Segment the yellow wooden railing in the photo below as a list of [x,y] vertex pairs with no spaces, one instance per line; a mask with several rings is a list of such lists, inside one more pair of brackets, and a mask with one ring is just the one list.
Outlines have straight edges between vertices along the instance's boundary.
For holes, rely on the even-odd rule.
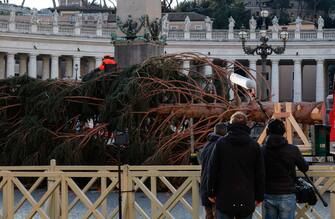
[[[2,201],[0,217],[4,219],[25,218],[59,219],[76,218],[95,218],[99,219],[110,218],[118,218],[117,192],[118,188],[118,176],[117,167],[113,166],[57,166],[54,159],[49,166],[0,167],[0,190],[2,197]],[[122,187],[122,213],[124,219],[143,218],[203,218],[203,211],[200,205],[199,191],[200,171],[200,166],[123,166],[121,179]],[[312,166],[309,174],[313,179],[321,194],[326,194],[330,196],[329,207],[311,207],[307,205],[298,205],[297,218],[335,218],[335,166]],[[81,211],[80,215],[73,216],[73,211],[80,205]],[[260,209],[255,212],[256,218],[261,218]],[[92,197],[92,193],[99,194]]]

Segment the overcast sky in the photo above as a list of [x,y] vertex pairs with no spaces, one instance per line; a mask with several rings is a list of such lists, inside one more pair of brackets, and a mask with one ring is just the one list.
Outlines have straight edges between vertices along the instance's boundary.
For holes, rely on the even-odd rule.
[[[53,7],[53,5],[52,0],[25,0],[25,6],[27,7],[40,9],[45,8]],[[22,0],[9,0],[9,3],[20,5],[22,4]],[[55,2],[58,4],[58,1]],[[116,0],[115,1],[116,3]]]
[[[42,9],[43,8],[53,7],[53,5],[52,0],[25,0],[25,6],[32,8]],[[21,5],[22,1],[23,0],[9,0],[9,3],[20,5]]]

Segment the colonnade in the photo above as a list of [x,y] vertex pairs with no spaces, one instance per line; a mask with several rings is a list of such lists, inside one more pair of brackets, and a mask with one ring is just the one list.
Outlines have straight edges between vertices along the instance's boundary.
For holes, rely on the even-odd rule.
[[[302,62],[305,60],[303,59],[288,60],[293,62],[293,72],[292,101],[297,102],[303,102],[303,79]],[[324,101],[325,97],[326,85],[326,81],[325,60],[321,59],[314,60],[316,66],[315,77],[315,82],[309,82],[314,83],[315,87],[315,101]],[[280,63],[282,60],[277,58],[269,60],[271,62],[271,66],[269,74],[269,82],[271,93],[271,98],[272,102],[279,102],[280,100],[280,79]],[[261,81],[259,72],[261,66],[257,64],[258,59],[242,60],[239,59],[238,61],[248,61],[250,70],[250,72],[253,76],[259,82]],[[203,74],[207,76],[212,75],[212,69],[209,65],[204,67]],[[188,73],[187,69],[191,67],[190,61],[186,60],[183,63],[183,70],[186,74]],[[283,85],[281,87],[285,87],[285,83],[289,84],[292,80],[292,78],[286,78],[285,81],[282,81]],[[234,72],[234,66],[226,66]],[[230,62],[234,62],[234,60],[230,60]],[[310,89],[314,89],[314,86],[310,88]],[[259,69],[256,67],[259,66]],[[258,72],[256,75],[256,71]]]
[[[32,53],[30,54],[6,52],[8,53],[0,53],[0,79],[12,77],[18,75],[28,74],[29,77],[36,78],[40,78],[44,80],[49,79],[78,79],[79,81],[81,75],[87,73],[95,68],[101,64],[102,57],[96,57],[69,55],[60,55],[52,54],[48,55],[44,54],[36,54]],[[42,61],[40,62],[40,67],[38,64],[38,60]],[[63,65],[63,68],[61,68],[61,61]],[[42,75],[38,75],[39,72]],[[85,59],[84,62],[81,60]]]
[[[0,53],[0,78],[5,78],[26,74],[33,78],[40,78],[44,80],[49,79],[78,79],[79,81],[81,75],[87,73],[100,65],[103,57],[83,57],[75,55],[59,55],[53,54],[49,55],[32,53],[30,54],[19,53],[17,54],[9,52],[7,53]],[[292,83],[292,101],[297,102],[303,101],[302,94],[303,81],[302,62],[305,60],[301,58],[299,59],[290,60],[293,64],[293,83],[291,78],[285,78],[288,83]],[[325,59],[314,59],[315,65],[315,89],[315,101],[323,101],[325,97],[326,86]],[[280,87],[285,90],[285,86],[280,86],[280,74],[280,58],[268,60],[271,62],[271,69],[269,72],[269,83],[271,88],[272,102],[280,102]],[[257,59],[241,60],[237,61],[248,61],[249,68],[252,70],[251,74],[260,82],[259,74],[256,76],[257,65]],[[208,76],[212,75],[212,69],[210,65],[203,67],[204,75]],[[183,63],[184,72],[187,73],[192,64],[187,59]],[[233,71],[235,66],[228,66]],[[38,59],[41,63],[38,65]],[[284,80],[281,83],[286,83]],[[234,60],[229,61],[234,62]]]

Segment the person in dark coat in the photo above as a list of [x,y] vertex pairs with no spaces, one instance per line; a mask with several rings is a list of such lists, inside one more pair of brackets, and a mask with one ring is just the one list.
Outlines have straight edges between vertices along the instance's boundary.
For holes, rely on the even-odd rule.
[[247,116],[241,112],[236,112],[231,118],[228,130],[228,134],[220,139],[215,145],[209,161],[209,165],[208,188],[210,192],[209,196],[211,201],[216,203],[216,219],[251,219],[256,206],[263,201],[264,195],[264,186],[265,182],[264,169],[264,161],[260,146],[250,136],[250,130],[247,124]]
[[304,172],[308,171],[308,164],[304,159],[298,147],[287,143],[287,141],[283,136],[286,131],[284,123],[280,120],[276,119],[270,121],[267,127],[267,132],[268,136],[262,149],[265,162],[266,179],[265,184],[265,198],[263,204],[263,219],[295,219],[296,202],[295,189],[296,167],[301,171]]
[[209,201],[208,192],[208,184],[207,186],[208,178],[208,162],[214,147],[218,139],[225,135],[227,132],[227,125],[223,123],[218,123],[214,128],[214,133],[210,133],[207,138],[207,141],[203,147],[200,151],[200,164],[202,165],[201,172],[201,177],[200,192],[202,204],[205,208],[206,215],[206,219],[214,219],[215,211],[215,205]]

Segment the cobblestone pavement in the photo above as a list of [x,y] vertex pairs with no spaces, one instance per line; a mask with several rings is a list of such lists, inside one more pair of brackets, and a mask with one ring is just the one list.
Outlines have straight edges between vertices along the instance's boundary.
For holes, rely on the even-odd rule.
[[[179,203],[171,212],[173,216],[177,219],[192,219],[191,214],[184,208],[182,204]],[[142,193],[136,193],[135,199],[138,204],[145,210],[149,216],[151,212],[151,207],[149,199]],[[69,219],[81,219],[86,210],[86,209],[82,203],[78,203],[76,207],[71,210]],[[330,219],[330,207],[324,208],[319,200],[315,208],[319,212],[323,219]],[[18,213],[15,215],[15,219],[23,219],[25,215],[27,215],[31,208],[31,204],[25,203]],[[118,202],[118,197],[116,193],[112,193],[108,198],[108,208],[109,212],[117,206]],[[158,193],[158,199],[163,203],[172,195],[168,193]],[[98,197],[100,193],[95,191],[91,191],[87,194],[91,201],[95,201]],[[45,191],[43,190],[38,190],[33,193],[33,197],[37,200],[42,196]],[[15,202],[17,203],[22,196],[18,191],[16,191]],[[191,194],[186,194],[185,199],[191,204]],[[74,198],[73,193],[69,193],[70,197],[69,200],[69,204]],[[329,204],[329,194],[326,194],[324,197]],[[203,219],[204,217],[204,212],[201,206],[200,211]],[[37,214],[33,219],[38,219],[40,218]],[[136,218],[142,218],[137,213]],[[2,207],[2,197],[0,200],[0,204]],[[315,218],[312,215],[311,218]],[[0,193],[1,197],[3,195]],[[256,209],[259,211],[261,209]],[[95,217],[90,217],[93,219]]]

